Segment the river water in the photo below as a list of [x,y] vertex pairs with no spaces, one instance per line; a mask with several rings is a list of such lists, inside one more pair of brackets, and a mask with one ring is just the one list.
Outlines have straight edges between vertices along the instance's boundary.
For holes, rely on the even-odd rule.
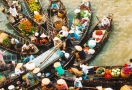
[[[131,10],[132,6],[132,0],[89,0],[91,3],[93,14],[93,20],[91,28],[92,29],[94,25],[95,25],[98,20],[97,21],[96,16],[101,20],[102,17],[108,15],[108,13],[112,13],[114,14],[113,19],[113,24],[112,31],[110,35],[108,40],[102,50],[90,64],[93,65],[99,66],[106,65],[124,65],[124,63],[129,63],[129,59],[132,58],[132,50],[131,45],[132,47],[132,40],[131,42],[132,36],[132,29],[131,31],[132,25],[131,26],[132,20],[132,14]],[[66,8],[68,12],[69,18],[69,22],[71,22],[73,17],[73,12],[79,4],[80,4],[81,0],[62,0],[62,1],[66,7]],[[12,33],[14,33],[13,29],[7,25],[3,22],[0,22],[0,29],[4,30],[9,31]],[[43,7],[45,10],[48,5],[48,0],[40,0]],[[2,19],[1,14],[0,17],[1,17],[0,20]]]

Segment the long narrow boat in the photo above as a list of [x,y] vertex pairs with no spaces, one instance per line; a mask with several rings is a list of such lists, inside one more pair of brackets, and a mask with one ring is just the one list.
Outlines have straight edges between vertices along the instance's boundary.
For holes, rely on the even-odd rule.
[[[64,53],[62,51],[58,50],[53,52],[56,52],[46,61],[44,61],[42,65],[41,62],[42,64],[41,60],[39,63],[37,59],[32,62],[36,63],[37,66],[40,66],[41,70],[40,68],[40,72],[44,74],[44,76],[53,80],[55,80],[54,76],[56,75],[56,72],[53,66],[54,63],[58,61],[60,61],[60,60],[62,56],[61,57],[62,53],[64,56]],[[74,50],[71,48],[67,48],[65,51],[65,53],[69,53],[70,55],[69,59],[67,60],[61,60],[61,62],[62,66],[65,70],[67,66],[71,64],[70,63],[73,61],[71,60],[75,60],[75,57],[73,53],[74,53]],[[36,89],[34,88],[39,88],[41,84],[41,82],[39,82],[39,83],[33,86],[27,88],[27,90]],[[46,53],[51,53],[53,49],[53,48],[47,51],[42,55],[46,56],[48,54]],[[46,75],[47,74],[49,75]]]
[[91,6],[90,2],[85,2],[88,4],[85,4],[81,3],[78,8],[74,10],[74,16],[71,27],[71,31],[73,31],[76,35],[77,33],[78,38],[72,39],[71,40],[74,46],[75,45],[83,45],[85,43],[84,40],[87,36],[88,34],[88,30],[89,32],[92,17],[92,13]]
[[[80,80],[82,83],[83,87],[85,87],[89,90],[93,90],[89,88],[91,87],[96,88],[96,86],[101,86],[107,88],[105,87],[110,87],[114,90],[118,90],[120,89],[122,85],[127,85],[125,84],[131,85],[132,83],[132,76],[129,75],[129,77],[122,77],[121,72],[121,69],[125,67],[123,66],[100,66],[93,69],[96,71],[99,69],[97,68],[104,68],[105,70],[104,69],[105,74],[107,72],[105,71],[107,68],[107,70],[109,69],[111,73],[110,76],[111,74],[111,78],[108,78],[104,77],[105,75],[104,73],[102,76],[97,74],[97,71],[96,74],[88,75],[87,74],[88,78],[87,80]],[[76,77],[76,75],[69,73],[71,74],[67,74],[66,77],[60,77],[64,79],[65,79],[69,86],[73,86],[75,84],[73,84]],[[119,71],[120,73],[118,74],[117,75],[116,69],[119,69],[118,73]],[[112,72],[113,73],[116,73],[114,74],[113,75],[112,77]]]
[[[27,54],[23,52],[22,51],[17,49],[17,48],[22,48],[22,47],[26,42],[30,42],[30,41],[26,39],[16,35],[14,35],[10,33],[0,30],[1,42],[0,47],[6,50],[8,50],[13,53],[20,54]],[[18,40],[20,44],[19,47],[16,47],[19,45],[13,45],[12,47],[11,40],[13,38]],[[34,54],[38,52],[39,51],[37,47],[35,45],[34,48],[35,46],[35,51],[33,52],[28,53],[30,54]]]
[[[55,37],[61,29],[62,26],[66,26],[69,30],[69,27],[68,14],[64,5],[62,1],[60,0],[49,0],[50,3],[47,10],[48,12],[49,19],[50,19],[47,23],[47,25],[48,31],[52,31],[51,32],[52,37]],[[51,7],[55,5],[52,4],[57,4],[58,3],[60,7],[59,8],[59,9],[54,9]],[[55,12],[53,11],[55,10]]]
[[[33,18],[35,22],[42,26],[46,31],[47,29],[47,21],[49,20],[47,12],[43,10],[45,9],[42,8],[41,2],[39,0],[37,1],[31,0],[33,1],[27,0],[23,0],[24,4],[24,8],[26,9],[27,13],[27,15],[31,18]],[[39,15],[35,15],[36,10],[38,13],[37,14]]]
[[[46,76],[46,73],[50,73],[50,75],[46,77],[52,78],[50,77],[54,78],[53,77],[56,72],[54,70],[53,64],[58,61],[59,61],[59,60],[63,55],[64,57],[64,53],[60,50],[58,50],[58,49],[54,47],[50,49],[45,52],[37,57],[33,60],[30,62],[34,62],[36,66],[36,67],[40,67],[40,72],[45,74]],[[75,58],[73,54],[71,54],[75,51],[71,48],[68,48],[64,51],[66,52],[70,54],[70,55],[69,59],[65,61],[63,60],[62,60],[63,62],[61,63],[64,68],[68,65],[69,65],[72,60],[75,60]],[[20,79],[20,76],[16,77],[10,81],[7,85],[3,82],[3,83],[1,86],[0,84],[0,88],[4,87],[8,85],[13,84],[15,85],[16,81]],[[36,88],[39,84],[26,88],[29,90],[33,89],[31,88]]]
[[[15,24],[12,16],[11,18],[11,16],[7,14],[7,16],[9,20],[9,24],[13,27],[15,31],[21,35],[21,36],[30,40],[31,42],[32,40],[34,44],[38,46],[44,46],[49,47],[52,43],[52,41],[48,32],[46,31],[48,30],[46,30],[41,26],[37,23],[31,18],[21,13],[17,13],[19,14],[19,19],[16,24],[16,21]],[[35,32],[38,32],[39,34],[39,36],[43,34],[46,35],[47,39],[48,37],[49,42],[42,44],[44,43],[41,44],[37,42],[34,41],[38,38],[36,37],[35,36]],[[4,8],[8,10],[10,8],[2,6],[4,7]]]
[[[109,13],[108,16],[107,16],[104,18],[103,19],[107,18],[109,20],[110,24],[110,26],[106,28],[104,28],[100,26],[101,22],[100,20],[98,23],[93,29],[90,34],[87,38],[88,38],[86,43],[83,45],[84,49],[85,52],[86,50],[87,55],[85,61],[83,62],[88,62],[88,63],[94,59],[95,57],[100,51],[103,47],[104,45],[107,41],[109,37],[110,33],[112,30],[112,26],[113,14],[111,13]],[[100,34],[101,35],[97,35],[98,32],[102,32],[98,34]],[[92,40],[93,39],[95,40]]]
[[[89,35],[90,36],[86,36],[88,37],[84,39],[87,39],[86,43],[85,43],[82,45],[80,46],[82,46],[84,51],[85,51],[86,55],[86,59],[81,62],[86,63],[88,63],[92,61],[101,50],[108,39],[111,31],[112,25],[113,14],[112,13],[108,13],[110,14],[105,18],[109,19],[110,23],[110,26],[107,28],[100,27],[101,23],[101,21],[97,22],[97,24],[91,31]],[[96,35],[96,32],[100,32],[102,33],[98,33],[102,35]],[[77,65],[77,62],[75,62],[78,67],[79,63]]]

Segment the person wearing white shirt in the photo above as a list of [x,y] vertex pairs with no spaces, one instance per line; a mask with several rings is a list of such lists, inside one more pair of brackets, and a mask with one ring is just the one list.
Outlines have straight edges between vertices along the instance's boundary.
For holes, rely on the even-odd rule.
[[88,66],[88,63],[85,64],[87,65],[81,64],[80,65],[81,69],[82,68],[83,73],[87,75],[89,73],[89,69],[94,68],[94,66]]
[[18,18],[18,15],[16,7],[14,4],[14,2],[9,9],[9,11],[11,15],[15,20],[16,22]]
[[108,18],[104,16],[104,17],[101,22],[101,26],[104,28],[106,28],[110,26],[110,22]]
[[24,63],[18,63],[16,67],[15,68],[15,74],[18,75],[22,74],[24,71],[21,70],[21,68],[23,64]]
[[29,42],[25,42],[27,43],[22,46],[22,51],[25,52],[29,52],[33,50],[34,50],[34,48],[33,44],[30,44]]

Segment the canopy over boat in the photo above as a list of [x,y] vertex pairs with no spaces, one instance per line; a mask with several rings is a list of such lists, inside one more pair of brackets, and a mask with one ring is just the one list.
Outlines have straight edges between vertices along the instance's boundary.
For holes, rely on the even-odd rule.
[[30,62],[34,62],[37,68],[38,66],[41,70],[45,68],[52,63],[56,61],[61,57],[63,56],[63,52],[59,50],[54,47],[50,49],[45,52],[37,57],[32,61]]

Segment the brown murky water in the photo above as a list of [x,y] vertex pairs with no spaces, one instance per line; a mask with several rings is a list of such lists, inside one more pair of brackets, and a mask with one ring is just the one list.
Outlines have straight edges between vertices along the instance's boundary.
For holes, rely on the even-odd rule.
[[[109,37],[108,41],[105,45],[102,50],[93,61],[91,64],[92,65],[100,65],[98,66],[105,65],[123,65],[124,63],[128,63],[130,58],[132,58],[132,40],[131,42],[132,34],[132,9],[131,11],[132,5],[132,0],[89,0],[91,3],[92,8],[93,12],[93,27],[95,23],[96,25],[97,18],[96,20],[96,16],[99,17],[100,20],[103,16],[108,15],[108,13],[112,13],[114,14],[113,21],[113,29],[111,34]],[[79,4],[80,4],[81,0],[62,0],[62,1],[66,7],[68,11],[69,15],[69,21],[71,22],[72,20],[73,12]],[[0,23],[0,29],[11,30],[9,31],[13,32],[12,28],[7,27],[6,25],[1,22]],[[45,7],[48,6],[48,0],[39,0],[42,1],[43,8],[47,8]]]

